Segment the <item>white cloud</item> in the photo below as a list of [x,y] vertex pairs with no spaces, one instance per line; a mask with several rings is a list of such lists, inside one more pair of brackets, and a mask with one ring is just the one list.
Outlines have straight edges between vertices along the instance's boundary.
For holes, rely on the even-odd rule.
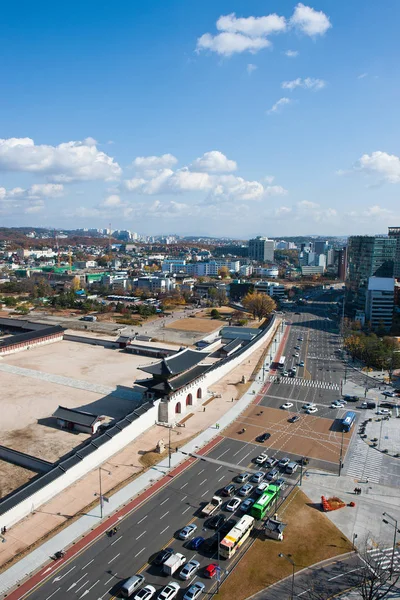
[[284,106],[289,104],[292,102],[289,98],[285,97],[281,97],[267,112],[267,114],[272,114],[280,112]]
[[0,200],[26,199],[33,200],[47,198],[56,198],[62,196],[64,192],[64,186],[61,184],[33,184],[30,188],[24,189],[26,188],[17,187],[7,190],[3,187],[0,188]]
[[210,50],[222,56],[229,57],[236,53],[249,52],[253,55],[262,49],[270,46],[271,42],[265,38],[260,37],[254,38],[237,33],[225,32],[214,36],[208,33],[201,36],[197,41],[197,52],[204,50]]
[[298,206],[299,208],[308,210],[311,209],[315,209],[319,207],[319,204],[309,201],[302,201],[298,203]]
[[[400,158],[395,155],[391,155],[382,151],[376,151],[371,154],[364,154],[357,162],[353,168],[353,171],[360,172],[364,172],[370,175],[377,175],[380,181],[395,184],[400,182]],[[338,174],[343,174],[347,172],[339,171]]]
[[171,168],[178,162],[176,157],[169,153],[160,156],[156,156],[140,157],[135,158],[133,162],[133,166],[138,170],[156,170],[160,169]]
[[207,152],[201,157],[196,159],[189,167],[191,171],[215,173],[231,172],[237,170],[237,162],[230,160],[221,152],[216,150]]
[[324,35],[332,26],[330,20],[325,13],[321,11],[317,11],[312,8],[299,3],[296,7],[290,21],[290,25],[306,35],[313,37],[319,35]]
[[268,175],[264,177],[264,181],[268,184],[272,184],[273,180],[274,182],[275,177],[271,175]]
[[288,89],[292,91],[298,87],[305,89],[308,89],[316,91],[323,89],[326,85],[326,81],[321,79],[309,78],[302,79],[298,78],[296,79],[282,82],[281,87],[284,89]]
[[121,205],[121,200],[119,195],[115,194],[110,194],[101,204],[102,207],[114,208],[122,206]]
[[253,38],[256,37],[267,36],[274,33],[285,31],[287,26],[285,18],[277,15],[278,14],[271,14],[266,16],[258,17],[237,18],[234,12],[225,16],[221,16],[216,23],[217,30],[222,31],[236,33],[240,33]]
[[256,65],[249,63],[246,68],[248,74],[251,75],[258,67]]
[[390,216],[394,213],[390,210],[382,207],[378,205],[374,205],[366,209],[363,213],[366,217],[371,217],[380,219],[381,218],[385,218]]
[[298,56],[300,52],[292,50],[287,50],[286,52],[285,50],[285,55],[290,58],[294,58]]
[[292,212],[292,209],[290,207],[282,206],[280,207],[275,209],[274,214],[277,217],[284,217],[288,215]]
[[208,189],[211,187],[210,177],[207,173],[193,172],[186,168],[184,168],[174,172],[170,169],[164,169],[150,179],[136,178],[125,181],[126,190],[147,195],[188,191],[196,191]]
[[8,139],[0,139],[0,170],[7,171],[22,171],[34,173],[47,174],[52,181],[61,182],[68,182],[78,180],[110,180],[117,179],[121,173],[121,168],[110,156],[98,150],[93,139],[89,138],[83,141],[74,141],[62,143],[57,146],[43,145],[36,145],[31,138],[10,138]]
[[273,196],[280,196],[285,195],[289,192],[286,189],[281,186],[277,185],[273,186],[267,186],[265,189],[265,195],[266,197]]
[[368,76],[368,73],[364,72],[366,73],[363,73],[359,75],[358,75],[357,79],[359,79],[359,80],[363,79]]

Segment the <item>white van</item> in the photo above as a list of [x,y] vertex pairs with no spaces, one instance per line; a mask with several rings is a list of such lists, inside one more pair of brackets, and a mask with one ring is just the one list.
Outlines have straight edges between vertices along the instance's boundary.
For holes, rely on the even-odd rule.
[[296,472],[298,468],[299,465],[295,462],[290,462],[286,467],[285,472],[288,474],[292,474]]
[[125,582],[120,589],[120,593],[123,598],[129,598],[144,582],[146,578],[142,575],[134,575]]

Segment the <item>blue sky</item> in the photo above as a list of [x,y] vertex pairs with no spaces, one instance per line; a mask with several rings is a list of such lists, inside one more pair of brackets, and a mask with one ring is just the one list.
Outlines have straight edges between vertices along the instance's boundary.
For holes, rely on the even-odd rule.
[[3,6],[1,26],[0,165],[0,220],[6,226],[102,227],[125,228],[148,234],[172,233],[245,237],[256,234],[275,235],[377,233],[400,223],[399,71],[398,0],[337,2],[324,0],[314,2],[227,0],[195,2],[180,0],[53,2],[14,1]]

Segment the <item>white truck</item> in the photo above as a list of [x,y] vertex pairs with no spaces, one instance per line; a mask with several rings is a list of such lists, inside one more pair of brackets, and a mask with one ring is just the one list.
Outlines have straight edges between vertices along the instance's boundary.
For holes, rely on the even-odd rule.
[[202,516],[207,517],[211,516],[216,510],[220,508],[223,502],[222,498],[218,496],[214,496],[210,502],[203,508],[201,512]]
[[176,553],[171,555],[169,559],[164,563],[163,568],[163,572],[167,575],[172,576],[186,561],[186,557],[180,553]]

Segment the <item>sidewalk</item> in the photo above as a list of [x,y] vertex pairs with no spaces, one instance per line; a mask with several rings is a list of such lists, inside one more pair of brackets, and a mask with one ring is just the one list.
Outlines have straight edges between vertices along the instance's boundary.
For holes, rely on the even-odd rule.
[[[4,593],[48,561],[49,556],[61,548],[66,548],[78,538],[84,535],[95,525],[99,523],[101,507],[97,506],[67,526],[67,522],[91,503],[95,493],[99,491],[99,470],[96,469],[9,530],[5,536],[7,543],[0,545],[0,565],[4,565],[24,551],[29,553],[9,568],[1,575],[0,592]],[[267,347],[265,345],[244,362],[213,386],[213,392],[222,395],[206,405],[205,413],[202,406],[194,408],[192,417],[185,422],[185,427],[178,430],[172,430],[172,447],[177,442],[181,443],[183,434],[185,439],[193,438],[179,450],[187,453],[197,452],[200,447],[214,439],[221,430],[235,420],[239,415],[256,397],[257,392],[265,385],[258,376],[248,390],[237,402],[231,400],[239,395],[236,386],[244,374],[247,380]],[[139,460],[146,451],[153,450],[158,440],[166,437],[166,429],[160,426],[154,426],[119,453],[103,464],[102,477],[102,491],[103,495],[133,475],[138,476],[110,497],[103,510],[103,518],[108,517],[138,494],[165,476],[168,471],[168,458],[144,472]],[[55,528],[64,526],[64,528],[34,550],[30,551],[30,546],[37,544],[46,536],[51,536]],[[175,469],[182,461],[183,453],[172,453],[171,467]],[[273,335],[279,340],[283,338],[284,332]],[[219,423],[220,429],[216,429],[215,422]]]

